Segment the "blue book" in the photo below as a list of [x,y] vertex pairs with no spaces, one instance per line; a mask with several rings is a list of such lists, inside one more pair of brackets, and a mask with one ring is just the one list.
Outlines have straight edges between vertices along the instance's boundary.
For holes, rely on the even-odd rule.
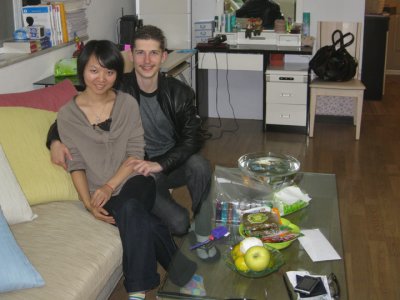
[[22,7],[22,14],[24,26],[39,25],[44,26],[45,30],[45,36],[48,36],[50,40],[52,46],[57,45],[57,41],[56,37],[53,17],[52,6],[50,5],[37,5],[33,6],[26,6]]

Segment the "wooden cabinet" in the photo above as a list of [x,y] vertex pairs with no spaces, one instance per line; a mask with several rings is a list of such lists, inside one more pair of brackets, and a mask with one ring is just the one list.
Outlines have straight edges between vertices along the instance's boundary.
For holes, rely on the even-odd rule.
[[388,43],[387,54],[387,58],[386,69],[397,74],[400,74],[400,14],[394,14],[390,16],[389,27]]
[[387,35],[389,24],[389,16],[381,14],[383,15],[366,15],[364,25],[363,56],[361,74],[361,80],[365,86],[364,99],[369,100],[381,100],[384,92],[385,65],[386,55]]

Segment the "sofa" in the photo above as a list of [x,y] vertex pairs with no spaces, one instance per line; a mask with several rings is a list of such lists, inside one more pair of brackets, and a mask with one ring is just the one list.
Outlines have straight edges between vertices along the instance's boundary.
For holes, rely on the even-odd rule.
[[97,220],[87,211],[79,200],[69,175],[61,168],[51,163],[49,152],[45,145],[47,130],[56,118],[56,113],[61,106],[77,93],[71,82],[66,80],[53,86],[20,93],[0,95],[0,267],[0,299],[5,300],[86,299],[107,299],[122,277],[122,248],[117,227]]

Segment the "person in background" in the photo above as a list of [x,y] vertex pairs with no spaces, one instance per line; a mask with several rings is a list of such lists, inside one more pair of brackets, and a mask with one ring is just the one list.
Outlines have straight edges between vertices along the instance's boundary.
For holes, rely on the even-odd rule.
[[281,13],[279,4],[278,4],[272,0],[247,0],[236,12],[236,18],[261,18],[263,22],[263,28],[268,29],[274,29],[274,23],[276,19],[283,19],[282,13]]
[[[78,57],[77,73],[84,90],[60,109],[57,118],[58,131],[62,140],[73,159],[67,160],[65,167],[69,172],[80,199],[86,208],[96,219],[118,226],[123,248],[123,262],[124,284],[131,300],[145,300],[145,292],[159,285],[160,279],[157,269],[157,260],[164,268],[168,267],[177,248],[167,227],[162,221],[151,213],[155,200],[155,184],[153,176],[145,176],[135,171],[136,165],[142,162],[144,155],[144,133],[137,101],[129,94],[116,90],[123,76],[123,59],[119,50],[112,42],[104,40],[92,40],[87,43]],[[195,271],[188,261],[191,271],[187,276],[189,280]]]
[[[211,204],[208,198],[210,188],[212,172],[210,164],[199,152],[205,140],[205,132],[202,128],[201,119],[196,115],[195,94],[192,88],[180,81],[172,77],[167,77],[160,73],[161,66],[167,57],[165,37],[161,29],[151,25],[146,25],[136,31],[133,38],[132,57],[134,68],[132,72],[124,75],[121,89],[134,97],[139,102],[140,110],[144,131],[146,159],[139,162],[133,161],[135,171],[146,176],[152,173],[156,182],[156,200],[151,212],[166,223],[173,235],[182,235],[188,232],[190,225],[190,216],[188,211],[174,200],[169,190],[186,185],[190,193],[192,204],[192,211],[196,215],[194,227],[197,242],[202,242],[208,239],[211,229]],[[60,142],[57,132],[56,124],[52,125],[48,134],[47,145],[51,148],[52,162],[65,167],[65,161],[73,158],[66,147]],[[207,249],[201,248],[196,250],[199,257],[207,261],[212,261],[218,258],[219,254],[215,247]]]

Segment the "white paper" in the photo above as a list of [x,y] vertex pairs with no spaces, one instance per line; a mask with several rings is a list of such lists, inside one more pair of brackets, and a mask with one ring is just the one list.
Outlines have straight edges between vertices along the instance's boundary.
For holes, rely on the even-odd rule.
[[330,243],[321,232],[319,229],[311,229],[305,230],[300,231],[305,235],[298,238],[301,244],[308,254],[313,261],[314,262],[318,261],[335,260],[341,259],[341,258],[333,247]]

